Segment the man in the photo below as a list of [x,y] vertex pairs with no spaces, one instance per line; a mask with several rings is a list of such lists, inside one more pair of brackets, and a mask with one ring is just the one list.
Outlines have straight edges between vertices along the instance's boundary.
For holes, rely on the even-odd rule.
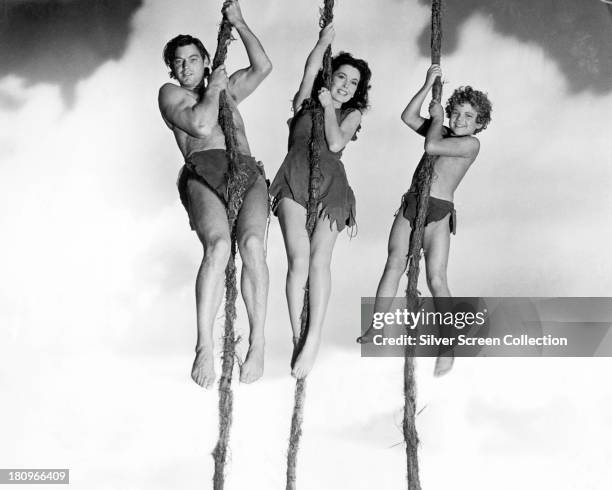
[[248,185],[236,226],[238,247],[242,259],[241,290],[246,307],[250,326],[249,347],[245,361],[241,367],[240,381],[248,383],[255,381],[263,374],[264,352],[264,326],[268,285],[268,271],[265,259],[264,241],[268,210],[268,193],[262,165],[251,156],[242,118],[237,108],[238,104],[252,93],[270,72],[272,65],[259,41],[245,22],[237,0],[225,0],[222,11],[238,33],[246,49],[251,66],[236,72],[228,78],[223,65],[210,73],[211,58],[201,42],[192,36],[180,35],[170,41],[164,49],[164,59],[170,70],[170,76],[178,81],[180,86],[170,83],[163,84],[159,92],[159,107],[164,120],[173,133],[186,162],[181,172],[178,183],[181,199],[188,213],[190,222],[203,246],[203,258],[196,280],[197,336],[196,355],[192,369],[192,378],[198,385],[211,388],[215,379],[213,352],[213,323],[222,300],[224,287],[224,273],[230,254],[231,241],[226,209],[227,201],[227,177],[228,163],[225,152],[225,138],[218,123],[219,93],[225,89],[236,127],[239,158],[248,177]]

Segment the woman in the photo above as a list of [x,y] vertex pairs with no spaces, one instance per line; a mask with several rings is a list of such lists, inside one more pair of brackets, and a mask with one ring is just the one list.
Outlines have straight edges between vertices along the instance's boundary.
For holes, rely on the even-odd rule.
[[[301,316],[306,282],[309,278],[309,328],[307,337],[293,364],[292,375],[299,379],[305,377],[312,367],[319,347],[321,330],[330,294],[330,267],[332,251],[338,234],[347,226],[352,227],[355,223],[355,199],[340,158],[342,150],[350,140],[356,139],[355,135],[360,127],[362,112],[367,108],[369,84],[371,73],[366,61],[353,58],[349,53],[341,53],[332,59],[332,77],[330,91],[323,86],[321,67],[325,51],[335,36],[334,25],[330,24],[320,31],[318,42],[308,57],[300,87],[293,101],[294,118],[290,122],[289,151],[270,188],[273,199],[273,211],[279,218],[288,258],[286,292],[295,346],[300,338]],[[305,227],[309,185],[309,146],[312,124],[312,112],[303,108],[303,102],[310,97],[317,98],[323,107],[325,143],[320,149],[320,168],[323,176],[320,186],[318,218],[316,227],[310,241]]]

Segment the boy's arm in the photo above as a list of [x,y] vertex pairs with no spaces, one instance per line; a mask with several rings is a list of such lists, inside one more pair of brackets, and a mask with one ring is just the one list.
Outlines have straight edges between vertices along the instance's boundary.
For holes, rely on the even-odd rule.
[[425,150],[427,154],[434,156],[445,156],[454,157],[475,158],[479,151],[480,144],[478,139],[472,136],[467,136],[443,138],[443,124],[444,112],[442,107],[438,102],[432,101],[430,107],[431,122],[425,138]]
[[357,130],[361,122],[361,112],[358,110],[354,110],[348,114],[339,125],[338,122],[330,93],[328,89],[322,88],[319,94],[319,99],[324,109],[324,127],[325,135],[328,147],[332,152],[340,152],[352,138]]
[[420,134],[425,135],[422,129],[427,120],[421,116],[420,113],[422,105],[427,95],[431,89],[437,76],[443,76],[439,65],[435,64],[428,69],[425,83],[413,97],[402,113],[401,117],[402,121],[412,129]]
[[159,91],[158,104],[163,117],[171,126],[177,127],[193,137],[200,138],[208,136],[217,123],[219,108],[219,93],[227,87],[228,81],[224,66],[222,65],[212,72],[204,97],[196,103],[186,90],[170,83],[164,84]]
[[250,64],[250,66],[239,70],[230,76],[228,87],[235,101],[239,103],[247,97],[256,89],[272,70],[272,64],[265,52],[259,40],[250,29],[244,20],[237,0],[226,0],[223,10],[228,20],[234,27],[237,31],[246,49]]
[[325,28],[320,31],[318,41],[309,55],[306,62],[302,79],[298,91],[295,95],[293,101],[293,109],[296,113],[300,108],[304,100],[310,97],[316,76],[321,68],[325,51],[332,42],[335,36],[335,32],[333,23],[329,23]]

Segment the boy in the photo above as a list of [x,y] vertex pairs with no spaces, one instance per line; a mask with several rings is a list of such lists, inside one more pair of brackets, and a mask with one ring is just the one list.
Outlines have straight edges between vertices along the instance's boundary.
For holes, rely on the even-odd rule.
[[[420,116],[421,107],[436,78],[443,75],[439,65],[432,65],[428,70],[425,84],[414,96],[402,113],[402,121],[419,134],[425,137],[425,150],[427,154],[438,157],[435,163],[423,238],[427,283],[433,297],[451,297],[447,282],[447,266],[451,232],[455,233],[455,214],[453,202],[454,192],[478,154],[480,147],[479,140],[473,135],[486,128],[491,119],[491,104],[486,95],[467,86],[458,88],[448,100],[446,111],[449,121],[449,127],[443,127],[444,111],[440,103],[432,101],[429,108],[431,118],[427,120]],[[387,262],[376,293],[374,312],[386,312],[399,287],[399,282],[407,267],[410,237],[415,222],[418,196],[417,177],[425,159],[424,155],[415,171],[410,189],[402,198],[402,205],[393,223],[389,238]],[[439,377],[449,371],[454,363],[452,354],[437,357],[434,374]],[[366,333],[357,340],[361,343],[371,342],[375,331],[370,327]]]

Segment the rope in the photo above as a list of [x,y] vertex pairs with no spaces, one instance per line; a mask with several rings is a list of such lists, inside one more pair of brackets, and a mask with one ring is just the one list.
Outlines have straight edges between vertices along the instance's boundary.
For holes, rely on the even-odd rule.
[[[418,200],[416,221],[414,229],[411,234],[408,258],[409,264],[408,275],[408,284],[406,292],[408,311],[417,311],[421,305],[421,301],[417,287],[418,283],[420,254],[422,246],[425,221],[434,165],[437,157],[426,155],[425,163],[417,177]],[[418,465],[418,446],[419,442],[415,422],[416,396],[416,389],[414,377],[414,346],[407,346],[405,351],[404,366],[404,408],[403,431],[406,445],[408,490],[421,490]],[[441,27],[441,0],[432,0],[431,41],[431,58],[432,64],[440,64],[440,57],[442,32]],[[442,89],[440,77],[436,77],[432,91],[433,99],[440,102]]]
[[[233,408],[233,395],[231,386],[234,363],[236,342],[234,328],[234,322],[236,318],[236,300],[237,296],[236,279],[236,267],[235,260],[237,248],[236,237],[236,222],[244,197],[248,178],[238,158],[238,148],[232,110],[229,104],[227,92],[223,90],[219,95],[219,114],[218,121],[225,137],[226,153],[228,161],[228,189],[229,201],[227,207],[227,212],[231,241],[230,258],[226,267],[225,277],[225,319],[223,343],[222,370],[219,386],[219,437],[213,453],[215,465],[213,480],[213,490],[222,490],[224,486],[224,470],[227,457],[230,430],[232,422]],[[218,34],[217,48],[213,61],[213,70],[224,63],[227,53],[227,47],[232,38],[231,34],[232,26],[224,15]]]
[[[307,207],[306,229],[309,237],[311,239],[317,223],[319,201],[319,188],[322,178],[320,167],[320,148],[326,144],[324,129],[324,116],[323,109],[316,98],[312,97],[304,102],[303,109],[312,113],[312,130],[309,145],[310,174],[309,179],[309,196]],[[306,379],[302,378],[296,381],[294,400],[294,406],[291,423],[289,445],[287,459],[286,490],[296,490],[296,475],[297,457],[300,439],[302,434],[303,410],[305,401]],[[301,317],[300,337],[294,349],[292,359],[293,363],[304,346],[308,332],[309,322],[309,280],[306,281],[303,306]],[[334,0],[324,0],[324,5],[320,11],[319,27],[323,29],[333,21],[333,14]],[[331,49],[329,45],[324,54],[322,66],[324,87],[330,88],[332,72],[331,63]]]

